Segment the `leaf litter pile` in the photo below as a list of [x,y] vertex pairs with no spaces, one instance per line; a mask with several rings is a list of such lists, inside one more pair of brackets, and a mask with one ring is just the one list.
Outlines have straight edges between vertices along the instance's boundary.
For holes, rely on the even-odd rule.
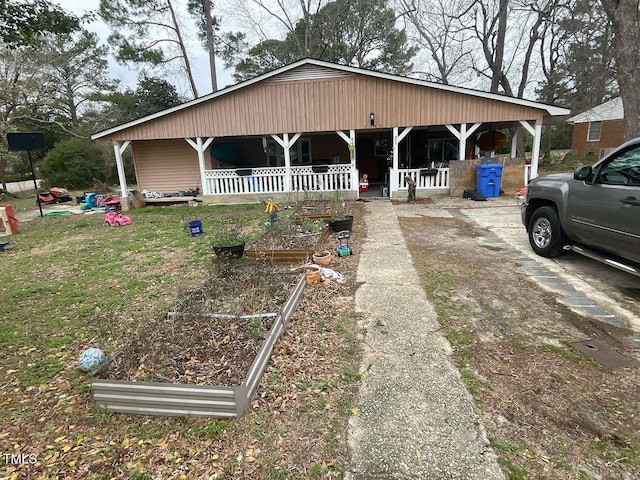
[[210,278],[196,290],[188,293],[174,309],[147,328],[113,360],[109,367],[107,375],[109,379],[152,381],[187,384],[233,386],[241,384],[272,324],[300,277],[284,267],[264,262],[255,262],[241,259],[214,262]]

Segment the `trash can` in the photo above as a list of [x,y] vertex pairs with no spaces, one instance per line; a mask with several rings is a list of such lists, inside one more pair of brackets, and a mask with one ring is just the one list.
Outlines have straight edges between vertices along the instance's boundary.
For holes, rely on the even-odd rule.
[[486,197],[498,197],[500,193],[500,189],[503,164],[479,164],[475,166],[477,170],[476,181],[476,190]]

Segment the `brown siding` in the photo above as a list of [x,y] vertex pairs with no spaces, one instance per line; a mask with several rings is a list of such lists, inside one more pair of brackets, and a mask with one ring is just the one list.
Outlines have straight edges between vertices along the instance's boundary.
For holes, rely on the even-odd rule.
[[107,138],[127,140],[168,138],[238,136],[290,132],[317,132],[354,129],[359,130],[370,129],[369,114],[375,113],[375,128],[388,128],[396,126],[420,126],[449,124],[527,120],[542,121],[543,111],[530,107],[510,104],[488,99],[390,80],[353,74],[349,76],[336,78],[258,83],[113,134]]
[[[169,192],[174,193],[178,191],[198,187],[202,188],[199,171],[198,158],[196,151],[183,139],[177,140],[141,141],[132,143],[138,189],[156,191],[160,193]],[[206,168],[210,168],[210,155],[206,151]]]
[[573,128],[572,137],[572,149],[576,151],[579,156],[588,156],[597,159],[599,156],[600,149],[607,148],[613,148],[621,145],[624,141],[623,128],[624,130],[624,120],[611,120],[609,121],[603,121],[601,127],[601,137],[599,141],[587,141],[589,126],[589,122],[581,123],[576,123]]

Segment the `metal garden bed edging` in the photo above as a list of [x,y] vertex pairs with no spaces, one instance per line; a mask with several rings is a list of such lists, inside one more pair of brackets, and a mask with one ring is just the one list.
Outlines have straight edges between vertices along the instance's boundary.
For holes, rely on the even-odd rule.
[[91,383],[93,398],[98,406],[114,412],[147,415],[228,418],[240,417],[246,412],[258,388],[260,381],[268,363],[276,341],[289,322],[303,294],[306,284],[304,275],[302,275],[275,320],[266,338],[258,351],[245,379],[240,385],[231,387],[200,385],[187,385],[170,383],[100,379],[92,376]]

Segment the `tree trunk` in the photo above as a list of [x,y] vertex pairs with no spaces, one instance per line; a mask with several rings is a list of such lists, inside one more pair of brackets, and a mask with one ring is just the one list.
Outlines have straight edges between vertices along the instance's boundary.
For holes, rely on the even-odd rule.
[[499,86],[503,83],[504,72],[503,71],[505,40],[507,26],[508,4],[508,0],[500,0],[499,7],[499,12],[497,38],[495,48],[495,54],[491,68],[493,72],[490,91],[496,94],[499,90]]
[[640,39],[639,22],[640,18],[638,0],[601,0],[603,6],[613,25],[617,78],[624,110],[624,139],[629,140],[640,135],[640,97],[637,93],[640,86],[640,53],[638,46]]
[[216,92],[218,88],[217,85],[217,76],[215,62],[215,41],[213,27],[213,21],[211,13],[211,4],[210,0],[204,0],[203,4],[206,23],[206,40],[209,59],[212,91]]
[[197,89],[194,80],[192,71],[183,39],[182,37],[173,6],[170,0],[167,0],[167,4],[171,14],[172,20],[174,27],[178,40],[180,50],[184,61],[184,65],[185,69],[190,85],[194,98],[198,97]]

